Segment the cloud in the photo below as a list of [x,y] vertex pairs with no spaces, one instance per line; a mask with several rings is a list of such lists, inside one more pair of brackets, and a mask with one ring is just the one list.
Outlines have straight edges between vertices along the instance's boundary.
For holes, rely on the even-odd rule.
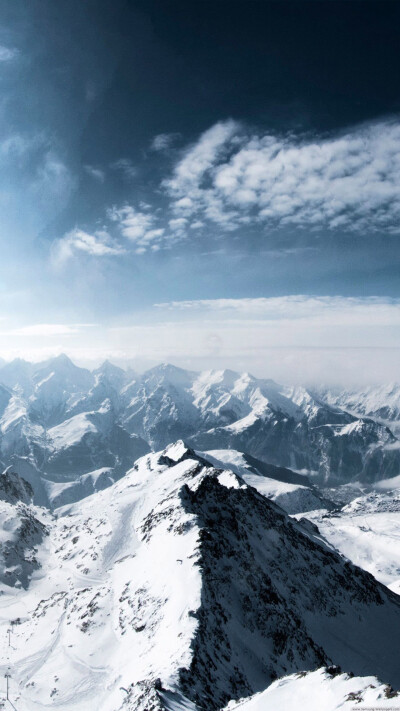
[[0,174],[1,196],[7,203],[7,214],[3,217],[18,230],[28,236],[38,232],[56,216],[67,204],[77,184],[77,179],[66,161],[62,151],[55,138],[44,131],[34,132],[11,132],[0,141]]
[[119,245],[112,242],[110,236],[104,232],[98,232],[93,235],[86,232],[80,229],[76,228],[60,239],[53,241],[52,250],[52,259],[53,265],[57,267],[61,266],[75,255],[82,252],[96,257],[113,256],[124,254],[126,250]]
[[76,185],[76,179],[68,167],[53,150],[49,150],[43,156],[37,168],[35,177],[30,187],[32,192],[41,203],[47,205],[50,200],[54,201],[54,208],[57,204],[58,209],[67,203],[71,193]]
[[59,154],[51,138],[44,133],[28,134],[12,133],[0,142],[0,175],[6,177],[9,184],[15,177],[19,188],[22,184],[26,197],[28,192],[33,199],[42,203],[42,209],[52,210],[66,203],[72,191],[76,184],[76,180],[69,168]]
[[[67,336],[77,334],[81,331],[83,325],[51,324],[37,324],[23,327],[9,331],[6,335],[25,336],[46,336],[44,337],[53,336]],[[1,335],[5,335],[4,331]]]
[[129,159],[122,158],[115,162],[110,165],[111,168],[122,173],[123,176],[128,180],[134,179],[137,175],[137,169]]
[[191,222],[206,221],[215,223],[224,231],[234,230],[243,225],[253,224],[274,229],[284,227],[313,230],[323,229],[359,232],[377,232],[400,233],[400,124],[398,119],[354,128],[346,133],[324,137],[281,136],[269,134],[245,134],[243,126],[233,121],[220,122],[204,133],[195,144],[188,148],[176,165],[171,178],[162,182],[171,200],[170,206],[173,212]]
[[18,56],[19,52],[16,48],[9,48],[5,46],[1,45],[0,46],[0,62],[8,62],[14,59]]
[[132,318],[119,325],[107,321],[103,324],[61,323],[39,323],[7,331],[2,355],[42,358],[59,348],[60,337],[68,338],[68,351],[71,356],[102,359],[108,356],[152,362],[168,361],[191,369],[230,368],[240,371],[249,371],[261,377],[271,377],[281,382],[319,384],[323,382],[348,384],[386,382],[397,379],[400,348],[400,299],[385,299],[376,297],[354,298],[299,295],[254,299],[217,299],[173,302],[132,314]]
[[[262,237],[265,233],[284,229],[365,234],[400,234],[400,121],[396,119],[355,127],[344,133],[326,136],[282,135],[267,134],[251,130],[242,123],[230,119],[216,123],[182,151],[169,176],[160,183],[168,202],[165,210],[161,213],[159,191],[155,196],[156,208],[148,194],[146,204],[118,206],[108,211],[108,217],[117,225],[122,236],[134,243],[136,254],[168,248],[191,235],[198,241],[203,232],[216,236],[242,229]],[[112,166],[132,178],[136,173],[129,159],[121,159]],[[161,134],[154,139],[159,150],[168,143],[167,134]],[[99,181],[104,174],[88,165],[86,169]],[[62,183],[62,168],[60,163],[59,175],[50,176],[50,181]],[[294,254],[286,249],[270,253],[272,257]],[[18,153],[18,143],[7,149]]]
[[165,228],[157,226],[156,219],[150,211],[138,210],[131,206],[127,205],[121,208],[114,208],[108,212],[109,219],[117,223],[123,236],[135,244],[137,254],[143,254],[149,249],[157,252],[164,239]]
[[89,165],[85,165],[84,168],[87,174],[97,181],[103,183],[105,179],[105,173],[102,169],[93,167],[94,166]]
[[201,183],[202,179],[224,155],[224,150],[234,135],[239,129],[239,124],[232,120],[219,122],[204,133],[197,142],[184,152],[183,156],[176,166],[172,178],[163,182],[170,194],[176,196],[178,202],[186,197],[193,203],[196,192],[201,190]]
[[[155,304],[156,308],[171,311],[189,313],[193,319],[193,311],[204,317],[238,319],[260,319],[264,322],[276,323],[280,329],[284,323],[296,322],[309,328],[346,327],[350,325],[356,328],[366,327],[366,333],[370,327],[384,328],[400,326],[400,299],[389,299],[375,296],[363,297],[289,295],[291,296],[229,299],[230,298],[175,301]],[[307,338],[307,331],[302,334]]]
[[180,133],[161,133],[163,134],[156,135],[151,142],[150,149],[154,151],[159,152],[165,151],[169,149],[176,139],[180,137]]

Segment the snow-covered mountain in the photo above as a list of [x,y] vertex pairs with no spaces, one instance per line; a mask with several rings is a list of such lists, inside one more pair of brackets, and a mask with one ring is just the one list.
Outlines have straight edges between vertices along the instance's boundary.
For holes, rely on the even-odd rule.
[[[386,423],[342,409],[328,392],[316,394],[304,388],[282,386],[272,381],[226,370],[197,373],[163,364],[139,376],[106,362],[93,372],[76,366],[67,356],[59,356],[43,363],[33,364],[18,360],[0,367],[0,465],[3,469],[10,465],[33,486],[36,503],[56,506],[71,502],[107,486],[121,476],[141,454],[164,447],[171,441],[184,437],[197,450],[237,450],[264,463],[306,474],[318,485],[336,485],[356,481],[370,484],[400,475],[400,441]],[[310,507],[314,508],[313,497],[308,489],[302,496],[310,498]],[[286,499],[294,499],[288,488]]]
[[[330,698],[332,711],[354,694],[353,703],[391,697],[391,707],[397,701],[388,685],[400,686],[397,631],[400,624],[400,598],[366,572],[354,566],[325,542],[313,524],[297,522],[228,467],[220,468],[178,441],[161,452],[144,455],[125,476],[108,488],[58,510],[55,514],[15,499],[18,490],[25,498],[29,488],[12,476],[1,490],[14,490],[14,498],[0,502],[3,521],[2,549],[16,554],[0,557],[0,633],[5,641],[11,628],[11,646],[1,645],[0,674],[10,673],[10,699],[20,711],[48,708],[82,711],[217,710],[240,698],[245,708],[281,708],[290,684],[300,699]],[[265,693],[266,706],[261,705],[258,693]],[[326,666],[328,671],[305,673]],[[289,673],[297,676],[275,681]],[[331,666],[340,665],[346,676]]]
[[164,446],[176,436],[185,437],[198,449],[236,449],[277,465],[306,471],[320,481],[342,483],[356,479],[369,482],[396,475],[400,465],[400,454],[397,450],[398,441],[389,428],[373,420],[357,417],[325,402],[305,389],[283,387],[270,380],[257,379],[248,374],[240,374],[229,371],[210,371],[199,374],[164,365],[152,369],[125,388],[126,405],[122,420],[129,431],[138,433],[155,449]]
[[347,389],[320,387],[319,392],[320,398],[330,404],[339,407],[344,410],[354,413],[359,416],[373,418],[388,424],[397,434],[400,429],[400,383],[390,383],[376,386],[370,386],[364,389],[347,390]]
[[320,493],[315,485],[311,484],[307,477],[296,473],[288,469],[268,464],[249,455],[231,449],[229,450],[210,450],[203,455],[217,467],[227,467],[243,478],[246,483],[253,487],[263,495],[279,504],[287,513],[292,514],[304,513],[317,510],[328,511],[335,509],[336,505],[325,496]]

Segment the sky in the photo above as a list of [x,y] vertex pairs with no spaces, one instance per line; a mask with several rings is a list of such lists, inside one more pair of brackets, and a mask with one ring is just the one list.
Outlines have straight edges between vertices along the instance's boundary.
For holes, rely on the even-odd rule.
[[143,368],[164,360],[193,369],[229,367],[287,381],[377,381],[397,379],[400,343],[400,66],[398,50],[400,3],[388,1],[282,0],[39,0],[0,0],[0,357],[38,360],[64,351],[80,362],[96,364],[105,358]]

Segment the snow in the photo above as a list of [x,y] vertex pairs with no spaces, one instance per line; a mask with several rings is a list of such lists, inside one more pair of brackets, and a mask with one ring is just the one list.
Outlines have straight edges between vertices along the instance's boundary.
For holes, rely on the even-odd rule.
[[[270,678],[263,657],[271,655],[277,631],[292,629],[288,649],[295,650],[291,668],[312,668],[319,657],[311,643],[326,646],[328,657],[344,659],[348,668],[391,669],[392,649],[382,652],[389,625],[395,626],[396,604],[389,600],[377,606],[373,585],[349,570],[314,531],[292,522],[279,508],[259,497],[236,472],[225,466],[219,469],[178,441],[163,451],[141,457],[127,475],[106,489],[55,510],[54,515],[41,508],[0,502],[3,551],[8,545],[12,559],[4,560],[2,576],[16,576],[15,586],[3,583],[0,590],[0,677],[11,668],[11,699],[19,711],[41,711],[52,707],[67,711],[122,711],[126,708],[141,711],[152,707],[146,699],[154,698],[167,711],[197,711],[194,701],[184,696],[180,672],[190,669],[195,658],[202,673],[215,679],[215,695],[221,698],[236,665],[240,665],[250,691],[265,688]],[[321,672],[306,686],[292,691],[292,697],[313,700],[325,675]],[[329,688],[352,692],[351,683],[343,682],[343,689],[334,679],[321,686],[320,699],[325,700]],[[230,451],[231,460],[246,472],[245,455]],[[338,583],[346,570],[346,585],[354,598],[351,605]],[[13,625],[11,648],[6,643],[10,621],[19,618],[21,623]],[[324,597],[328,590],[334,611],[326,615]],[[32,533],[27,540],[20,525],[28,520]],[[106,471],[96,469],[88,478],[97,482]],[[275,663],[281,670],[291,657],[283,655]],[[265,570],[272,577],[260,598],[263,589]],[[211,652],[216,671],[205,661]],[[153,680],[160,679],[162,688],[158,693]],[[312,579],[307,575],[310,563],[314,565]],[[258,704],[258,696],[244,703]],[[209,546],[207,558],[201,540]],[[230,662],[226,662],[226,649],[230,649]],[[350,634],[355,648],[348,644]]]
[[164,450],[164,454],[170,459],[175,462],[178,462],[187,451],[187,447],[181,439],[179,441],[171,445]]
[[311,711],[337,711],[344,709],[351,711],[355,709],[391,709],[400,709],[400,698],[387,698],[386,692],[389,688],[374,677],[351,677],[345,673],[333,677],[323,669],[320,670],[306,674],[296,674],[277,680],[265,691],[250,698],[237,702],[230,702],[224,711],[233,711],[237,709],[241,711],[291,711],[295,709]]
[[96,428],[93,423],[89,418],[87,413],[79,414],[52,428],[47,431],[48,437],[55,449],[64,449],[78,442],[80,442],[84,435],[91,432],[96,432]]
[[362,432],[363,426],[363,420],[357,420],[342,427],[335,428],[334,432],[336,436],[345,436],[354,433],[358,433]]
[[[316,490],[308,485],[306,477],[304,477],[304,484],[295,484],[268,476],[262,475],[258,472],[254,474],[245,454],[234,450],[211,450],[201,454],[216,466],[222,468],[227,465],[249,485],[253,487],[261,494],[277,503],[290,514],[303,513],[314,510],[326,510],[328,502],[321,497]],[[277,475],[283,476],[283,472],[277,467]],[[259,462],[261,467],[264,462]]]
[[356,498],[339,513],[330,514],[318,512],[309,512],[306,516],[317,525],[322,534],[334,547],[355,564],[368,571],[378,580],[395,591],[400,587],[400,492],[390,492],[383,494],[373,493]]
[[287,483],[270,478],[251,473],[244,454],[235,450],[212,450],[202,453],[200,453],[217,466],[222,467],[228,465],[249,485],[257,489],[260,493],[269,498],[274,499],[282,494],[297,492],[300,488],[305,490],[309,487]]
[[[193,447],[204,450],[237,449],[269,462],[307,473],[317,482],[342,483],[356,479],[360,481],[386,480],[391,474],[400,475],[400,443],[385,427],[370,420],[355,418],[303,388],[282,386],[270,380],[228,370],[217,370],[198,373],[164,364],[134,377],[108,362],[93,372],[77,367],[64,355],[44,363],[30,364],[18,361],[0,368],[0,376],[8,386],[0,389],[0,455],[5,467],[19,457],[30,463],[36,503],[46,503],[42,482],[50,481],[62,485],[77,480],[74,496],[91,494],[90,488],[81,486],[81,476],[101,467],[112,468],[114,481],[129,468],[136,457],[150,449],[158,450],[181,437]],[[264,493],[276,497],[282,494],[287,510],[314,508],[317,503],[308,491],[303,503],[294,500],[306,492],[285,487],[272,491],[253,479],[252,484],[263,488]],[[135,444],[129,435],[136,436]]]
[[[0,637],[5,634],[11,618],[21,617],[29,620],[14,629],[10,662],[13,680],[12,689],[19,711],[42,709],[50,703],[58,708],[87,711],[92,708],[113,711],[120,707],[124,697],[121,688],[155,673],[173,683],[180,667],[190,662],[190,640],[196,626],[196,619],[188,614],[200,607],[201,581],[194,556],[198,532],[189,515],[181,522],[189,525],[186,534],[175,536],[169,532],[171,518],[162,514],[177,504],[175,488],[194,463],[189,461],[177,465],[176,477],[171,477],[169,469],[158,465],[156,455],[139,462],[138,466],[112,488],[57,511],[57,519],[53,520],[51,540],[46,541],[40,555],[43,570],[33,577],[30,589],[23,599],[4,587],[0,599]],[[150,514],[161,518],[154,532],[143,527]],[[6,668],[8,649],[4,644],[1,672]],[[157,647],[154,651],[153,635],[157,630]],[[58,689],[53,699],[51,693],[53,688]],[[69,606],[66,612],[65,602],[68,597]]]
[[[338,551],[396,594],[400,594],[400,443],[381,422],[400,423],[400,390],[398,384],[353,395],[315,394],[301,387],[292,388],[225,369],[197,374],[164,364],[128,382],[129,376],[108,362],[92,374],[63,357],[36,366],[18,362],[0,369],[7,387],[0,388],[0,451],[10,479],[0,499],[0,677],[10,666],[12,699],[19,711],[57,708],[64,711],[145,711],[152,706],[169,711],[199,711],[183,690],[180,673],[197,663],[199,692],[207,691],[207,675],[215,679],[214,698],[236,697],[264,689],[272,678],[264,658],[282,675],[294,669],[311,669],[317,665],[314,643],[360,677],[334,676],[323,670],[280,678],[261,693],[228,706],[252,711],[297,708],[333,710],[363,705],[400,709],[379,681],[363,674],[377,673],[383,680],[397,678],[396,598],[334,554]],[[314,481],[353,481],[364,491],[350,493],[339,512],[310,481],[283,467],[316,473]],[[294,662],[285,648],[273,658],[273,643],[298,620],[300,625],[288,639]],[[30,505],[29,488],[18,487],[17,472],[35,488],[35,506]],[[10,620],[18,618],[22,624],[13,625],[12,648],[6,644]],[[378,590],[385,604],[373,602]],[[293,515],[293,527],[282,509]],[[275,594],[280,603],[268,607]],[[163,452],[147,454],[150,446]],[[202,553],[207,542],[209,559]],[[53,513],[37,504],[54,507]]]
[[231,472],[227,470],[223,470],[221,474],[218,475],[218,480],[221,485],[227,488],[231,488],[238,489],[244,486],[240,481],[237,476],[236,476]]
[[400,473],[398,476],[388,479],[383,480],[375,483],[374,487],[379,490],[386,490],[388,491],[400,488]]

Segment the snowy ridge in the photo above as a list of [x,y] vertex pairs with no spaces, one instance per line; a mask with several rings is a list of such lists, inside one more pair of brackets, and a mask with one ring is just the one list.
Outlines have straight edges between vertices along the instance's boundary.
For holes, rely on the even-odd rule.
[[295,702],[296,708],[311,711],[338,711],[342,709],[351,711],[361,705],[360,708],[395,709],[400,708],[400,699],[390,686],[381,683],[374,677],[365,677],[361,678],[340,673],[336,668],[328,668],[305,674],[301,673],[286,677],[273,683],[267,690],[247,700],[229,703],[225,711],[274,711],[291,711]]
[[[296,522],[227,467],[219,469],[179,441],[161,452],[141,457],[127,475],[103,491],[58,510],[56,517],[36,507],[7,503],[17,517],[21,506],[43,527],[41,540],[32,532],[31,549],[36,563],[27,574],[21,591],[11,579],[2,584],[0,599],[0,635],[5,635],[11,620],[20,619],[13,627],[11,650],[5,646],[0,674],[10,666],[12,698],[20,711],[49,708],[108,711],[163,709],[201,711],[223,708],[229,702],[264,690],[277,677],[336,663],[358,675],[377,675],[395,686],[400,684],[396,653],[397,640],[390,635],[400,624],[400,599],[362,570],[355,568],[322,539],[312,526]],[[5,530],[10,548],[16,547],[15,528]]]

